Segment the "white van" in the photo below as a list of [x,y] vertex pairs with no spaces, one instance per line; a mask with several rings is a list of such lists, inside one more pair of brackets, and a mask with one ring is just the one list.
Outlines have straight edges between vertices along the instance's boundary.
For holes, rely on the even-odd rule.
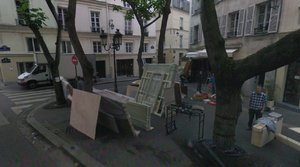
[[25,86],[31,89],[36,88],[37,85],[40,84],[52,84],[52,79],[50,70],[47,64],[36,64],[28,71],[30,72],[25,72],[18,76],[17,79],[18,77],[17,83],[22,86]]

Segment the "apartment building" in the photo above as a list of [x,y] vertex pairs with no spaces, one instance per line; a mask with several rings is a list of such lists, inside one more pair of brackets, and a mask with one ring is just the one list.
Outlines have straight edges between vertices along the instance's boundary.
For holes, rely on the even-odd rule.
[[[236,60],[244,58],[277,41],[289,33],[300,28],[300,0],[244,0],[215,0],[220,32],[225,40],[225,45],[229,56],[231,56]],[[252,90],[253,90],[256,83],[270,82],[274,84],[275,90],[275,101],[281,103],[293,106],[299,109],[300,103],[300,58],[299,60],[291,64],[248,80],[243,86],[243,93],[247,95]],[[191,52],[186,55],[192,58],[201,58],[208,55],[205,55],[203,35],[200,18],[200,0],[192,0],[191,30],[190,47]]]
[[[186,0],[172,0],[170,8],[171,8],[171,12],[169,16],[165,35],[164,49],[165,61],[167,63],[174,63],[178,65],[181,65],[181,60],[184,56],[187,51],[189,47],[189,30],[190,18],[189,14],[190,2]],[[161,19],[159,19],[156,24],[156,27],[157,41],[159,40],[159,36],[161,27]]]
[[[113,50],[106,51],[102,45],[99,35],[102,28],[108,35],[108,42],[111,43],[113,35],[118,28],[123,35],[122,44],[119,51],[116,51],[116,63],[117,75],[138,75],[137,55],[139,46],[140,32],[138,24],[136,20],[125,20],[125,9],[130,7],[119,0],[112,1],[104,0],[96,0],[92,1],[84,0],[77,1],[76,25],[76,29],[81,43],[86,55],[94,61],[95,75],[102,77],[113,77]],[[19,0],[2,0],[0,3],[0,59],[9,60],[9,62],[0,62],[0,79],[4,82],[16,81],[17,76],[21,73],[31,68],[34,63],[46,63],[42,50],[31,30],[27,27],[21,25],[25,21],[20,19],[17,9],[20,3]],[[65,73],[69,73],[69,76],[75,76],[74,66],[71,62],[71,57],[75,54],[71,44],[66,25],[66,17],[68,4],[68,0],[57,0],[53,2],[57,9],[59,16],[62,20],[64,28],[62,35],[61,60],[65,66],[59,69]],[[47,26],[40,30],[48,46],[51,53],[55,54],[56,28],[56,24],[52,15],[45,1],[35,0],[30,0],[30,6],[34,8],[42,8],[48,18],[46,21]],[[155,24],[148,27],[145,41],[143,57],[146,63],[151,63],[155,56],[156,50],[156,37]],[[117,5],[122,6],[124,10],[120,12],[113,10],[113,5]],[[78,74],[82,76],[80,65],[78,68]]]

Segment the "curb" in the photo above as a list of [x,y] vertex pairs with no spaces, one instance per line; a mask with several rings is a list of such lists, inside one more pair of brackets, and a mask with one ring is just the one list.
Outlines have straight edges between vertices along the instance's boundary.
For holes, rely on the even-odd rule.
[[83,165],[89,167],[105,167],[105,166],[96,160],[78,146],[76,144],[72,144],[67,142],[55,134],[51,132],[48,128],[45,127],[34,118],[34,114],[38,112],[41,108],[55,101],[53,100],[49,100],[51,101],[42,104],[32,110],[28,115],[25,121],[29,124],[42,135],[54,145],[58,148],[61,148]]
[[[123,82],[132,81],[139,80],[139,78],[132,78],[132,79],[118,80],[116,81],[119,82]],[[114,83],[114,80],[110,81],[105,81],[101,82],[101,81],[95,84],[96,85],[106,84],[110,83]]]

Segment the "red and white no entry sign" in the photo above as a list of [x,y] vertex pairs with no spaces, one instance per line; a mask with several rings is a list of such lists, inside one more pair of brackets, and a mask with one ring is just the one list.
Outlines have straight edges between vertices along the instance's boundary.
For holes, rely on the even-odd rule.
[[78,64],[78,60],[75,54],[74,56],[73,54],[72,58],[72,62],[75,66],[76,65]]

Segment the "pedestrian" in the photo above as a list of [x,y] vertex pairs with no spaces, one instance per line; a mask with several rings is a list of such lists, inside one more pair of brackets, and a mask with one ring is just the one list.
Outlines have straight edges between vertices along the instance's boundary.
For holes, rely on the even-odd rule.
[[261,118],[263,113],[266,101],[266,97],[265,93],[262,92],[262,87],[263,86],[259,85],[256,87],[256,91],[252,92],[250,97],[249,108],[249,114],[248,129],[246,130],[252,130],[252,126],[254,117],[255,115],[256,119]]
[[198,75],[197,76],[197,90],[200,94],[202,91],[201,92],[202,87],[202,75],[203,75],[202,71],[199,71]]

